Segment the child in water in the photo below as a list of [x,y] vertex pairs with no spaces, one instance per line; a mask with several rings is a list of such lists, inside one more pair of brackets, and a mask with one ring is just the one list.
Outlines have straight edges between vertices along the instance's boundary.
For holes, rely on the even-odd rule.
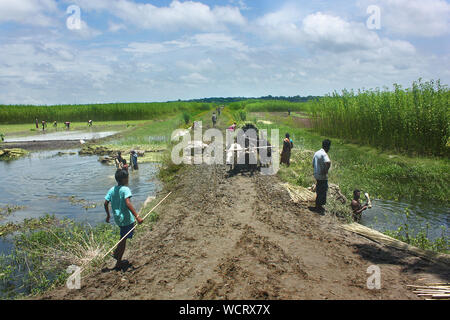
[[[132,194],[128,186],[128,172],[125,170],[117,170],[115,177],[118,185],[110,189],[105,197],[104,207],[107,214],[106,222],[110,223],[110,216],[109,205],[111,202],[111,206],[115,223],[120,227],[120,240],[134,227],[136,220],[139,224],[143,224],[143,219],[138,215],[130,201]],[[134,231],[133,231],[127,235],[127,237],[120,242],[113,254],[113,256],[117,261],[115,268],[118,269],[121,267],[122,258],[125,251],[127,239],[132,239]]]

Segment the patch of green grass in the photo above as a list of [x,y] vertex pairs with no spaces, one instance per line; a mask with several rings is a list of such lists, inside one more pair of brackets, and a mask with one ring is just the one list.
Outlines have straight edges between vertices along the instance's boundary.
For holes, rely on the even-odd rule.
[[[295,182],[300,185],[307,186],[314,181],[312,163],[312,153],[302,159],[299,153],[309,150],[314,152],[320,149],[322,141],[326,138],[330,138],[332,144],[329,154],[332,161],[332,168],[329,175],[330,182],[338,184],[346,198],[352,198],[353,189],[365,190],[374,198],[393,200],[399,200],[416,201],[420,200],[435,201],[444,205],[449,206],[448,191],[450,187],[450,163],[448,159],[429,157],[411,157],[395,153],[389,154],[375,148],[346,143],[342,140],[318,135],[304,128],[296,128],[293,119],[271,116],[268,120],[274,121],[273,125],[258,124],[259,127],[269,129],[274,128],[280,129],[280,141],[288,131],[294,141],[293,158],[294,162],[289,169],[281,169],[280,176],[286,178],[286,170],[296,172]],[[289,177],[290,182],[294,182],[294,177]]]
[[87,268],[100,265],[99,257],[118,240],[118,228],[108,224],[101,224],[93,228],[89,226],[64,219],[57,224],[45,223],[39,225],[37,230],[28,228],[14,237],[14,249],[9,255],[0,254],[0,298],[16,298],[31,294],[38,294],[54,286],[63,284],[69,275],[65,269],[71,265]]

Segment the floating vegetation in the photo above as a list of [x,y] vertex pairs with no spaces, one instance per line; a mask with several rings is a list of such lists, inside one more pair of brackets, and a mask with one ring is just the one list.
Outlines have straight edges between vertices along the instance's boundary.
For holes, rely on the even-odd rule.
[[72,205],[78,206],[78,205],[83,207],[86,210],[95,208],[101,203],[92,202],[88,201],[88,200],[76,198],[76,196],[72,195],[68,197],[60,197],[52,195],[48,196],[49,199],[61,200],[65,200],[69,201]]
[[15,298],[31,294],[38,294],[56,285],[64,283],[68,276],[65,269],[70,265],[76,265],[80,267],[87,267],[87,263],[92,261],[92,267],[98,266],[99,261],[98,257],[114,244],[118,237],[118,228],[110,224],[103,224],[93,227],[68,220],[57,221],[50,217],[45,217],[40,219],[38,227],[33,229],[24,229],[13,238],[14,248],[10,254],[0,254],[0,298]]
[[162,154],[167,148],[148,145],[136,145],[131,148],[127,147],[104,145],[93,145],[89,144],[84,146],[79,152],[79,155],[85,156],[90,155],[99,155],[99,161],[105,164],[113,165],[115,164],[114,159],[118,152],[121,152],[124,159],[128,160],[129,154],[131,150],[135,150],[138,155],[138,159],[139,163],[157,162],[161,161]]
[[16,211],[17,211],[21,210],[25,208],[25,206],[12,205],[8,205],[4,207],[0,207],[0,220],[5,217]]
[[0,226],[0,236],[5,236],[18,231],[26,231],[35,230],[47,226],[55,226],[62,223],[53,215],[48,215],[48,214],[44,216],[39,218],[28,218],[24,220],[24,221],[20,223],[16,223],[10,222],[6,224]]
[[24,156],[28,154],[29,152],[23,149],[17,148],[13,148],[11,149],[0,149],[0,160],[14,160]]

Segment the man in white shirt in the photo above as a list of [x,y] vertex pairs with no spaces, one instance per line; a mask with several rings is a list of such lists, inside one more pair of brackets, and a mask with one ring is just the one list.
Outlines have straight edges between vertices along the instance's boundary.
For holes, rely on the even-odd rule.
[[314,176],[317,182],[316,185],[316,195],[317,193],[316,202],[316,207],[309,209],[320,213],[324,213],[325,209],[322,207],[326,204],[326,200],[328,188],[328,172],[331,166],[331,161],[328,155],[329,149],[330,151],[331,141],[327,139],[322,142],[322,149],[316,152],[313,158]]
[[244,148],[240,145],[237,142],[237,138],[234,138],[234,143],[230,145],[229,150],[228,148],[226,158],[226,162],[230,167],[230,171],[232,170],[233,166],[234,163],[239,161],[239,160],[243,155]]

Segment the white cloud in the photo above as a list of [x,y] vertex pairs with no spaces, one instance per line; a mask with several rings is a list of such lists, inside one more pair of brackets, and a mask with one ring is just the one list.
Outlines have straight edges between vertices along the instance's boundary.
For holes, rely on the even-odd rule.
[[0,0],[0,23],[7,22],[16,22],[24,24],[43,26],[51,26],[54,22],[53,18],[48,15],[57,12],[57,6],[55,0]]
[[357,2],[360,7],[365,8],[369,5],[378,5],[381,9],[381,28],[391,34],[405,36],[436,37],[450,34],[450,4],[444,0],[365,0]]
[[125,30],[126,28],[127,27],[123,24],[121,24],[115,23],[110,21],[108,24],[108,31],[113,32],[117,32],[121,30]]
[[206,83],[210,81],[207,77],[204,76],[199,73],[195,72],[185,76],[181,76],[180,79],[181,80],[184,82],[192,84],[202,84]]
[[160,43],[144,43],[134,42],[129,44],[127,48],[124,48],[124,51],[133,53],[138,54],[156,54],[166,52],[170,50],[168,46],[166,44]]
[[147,3],[137,3],[126,0],[113,0],[109,1],[101,0],[73,0],[84,10],[93,10],[106,11],[120,19],[126,23],[145,29],[153,29],[163,31],[175,31],[187,29],[205,31],[213,31],[225,30],[228,25],[235,26],[243,26],[247,22],[240,12],[239,8],[230,6],[217,6],[211,7],[200,2],[190,1],[181,2],[177,0],[172,1],[168,7],[160,7]]
[[229,49],[234,49],[240,51],[247,51],[249,50],[248,46],[241,42],[234,39],[232,35],[221,33],[203,33],[201,34],[197,34],[190,38],[190,39],[195,45],[213,48],[218,50]]

